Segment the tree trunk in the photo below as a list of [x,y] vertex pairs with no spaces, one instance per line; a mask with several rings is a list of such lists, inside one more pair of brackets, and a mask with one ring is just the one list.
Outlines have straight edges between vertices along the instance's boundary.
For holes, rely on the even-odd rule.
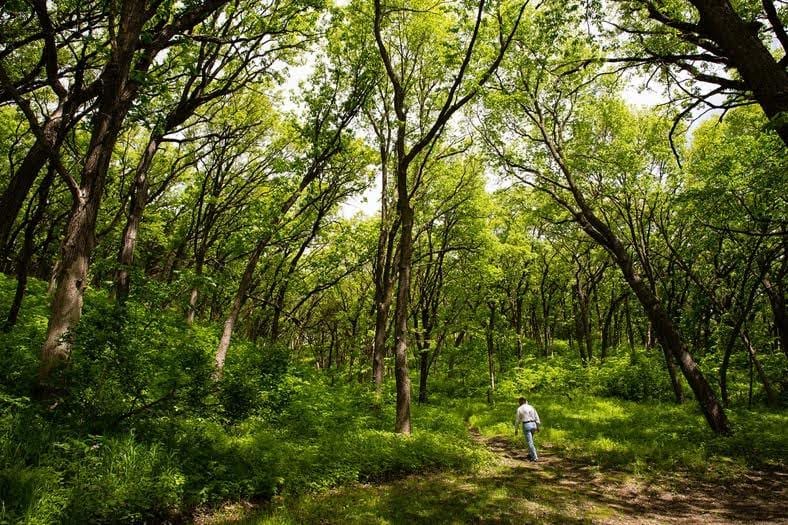
[[421,404],[427,403],[428,399],[428,377],[430,366],[430,353],[428,348],[425,344],[425,348],[420,348],[420,365],[419,388],[418,402]]
[[494,332],[496,320],[496,305],[491,302],[488,305],[490,313],[486,332],[486,339],[489,383],[487,399],[489,404],[494,404],[494,396],[496,385],[496,379],[494,361],[495,348],[494,341]]
[[45,143],[37,139],[24,158],[18,169],[13,175],[0,198],[0,251],[0,258],[7,254],[3,253],[7,247],[8,238],[21,209],[40,171],[49,159],[49,150],[57,148],[62,140],[61,131],[64,127],[64,106],[62,103],[46,121],[41,129]]
[[760,362],[757,358],[756,351],[752,344],[747,330],[745,329],[741,332],[741,336],[750,357],[751,364],[754,365],[760,380],[764,387],[767,398],[767,403],[771,406],[778,406],[778,397],[771,384]]
[[135,175],[127,220],[122,235],[122,239],[117,261],[118,265],[115,276],[115,292],[118,302],[122,303],[126,301],[130,291],[130,270],[134,261],[134,254],[138,232],[144,210],[147,204],[149,183],[148,178],[148,171],[160,144],[161,136],[152,135],[144,152],[136,168]]
[[[583,366],[588,365],[588,357],[586,353],[583,320],[583,314],[581,310],[581,306],[577,303],[581,300],[578,296],[574,302],[573,300],[574,320],[574,328],[575,336],[574,338],[577,344],[578,350]],[[575,285],[575,294],[578,294],[577,287]],[[571,340],[570,342],[570,348],[571,346]]]
[[666,366],[670,379],[676,404],[682,404],[684,401],[684,396],[680,381],[677,376],[674,362],[672,356],[665,348],[660,345],[662,349],[666,364]]
[[245,302],[247,293],[251,285],[258,261],[268,243],[269,236],[262,241],[258,242],[248,261],[238,287],[223,327],[223,331],[217,349],[215,357],[215,362],[214,379],[217,380],[221,378],[226,357],[232,336],[233,331],[241,310]]
[[[199,288],[197,284],[194,284],[190,291],[189,300],[187,305],[186,320],[187,325],[191,326],[195,320],[199,293]],[[199,256],[195,264],[195,276],[199,282],[200,277],[201,278],[203,270],[203,265],[202,258]]]
[[[382,169],[381,222],[377,250],[374,276],[375,294],[375,332],[373,342],[372,365],[372,377],[378,396],[381,391],[385,368],[384,361],[386,349],[386,339],[389,315],[392,299],[394,279],[392,273],[393,247],[395,228],[388,225],[387,188],[387,169]],[[382,154],[383,159],[387,158]]]
[[65,338],[80,320],[84,293],[87,286],[89,260],[95,245],[95,227],[106,175],[114,146],[120,132],[121,125],[129,106],[130,100],[118,100],[119,94],[115,96],[106,95],[95,118],[91,140],[81,178],[81,183],[75,194],[65,236],[61,244],[59,260],[56,269],[54,294],[51,305],[51,313],[41,354],[41,362],[39,370],[39,383],[45,383],[53,369],[68,359],[72,343]]
[[606,360],[608,348],[610,344],[610,332],[611,324],[621,303],[629,294],[622,294],[617,297],[611,297],[611,302],[606,312],[602,330],[602,336],[600,354],[601,361]]
[[395,433],[411,434],[411,418],[410,414],[411,390],[407,359],[408,311],[410,296],[410,282],[412,263],[413,242],[412,235],[414,212],[410,205],[407,183],[407,165],[399,165],[398,170],[398,200],[397,205],[401,223],[401,232],[399,242],[398,281],[397,298],[395,312],[395,347],[394,351],[395,359],[396,405]]
[[17,285],[14,298],[5,323],[3,329],[6,333],[16,324],[26,290],[30,263],[33,254],[35,230],[42,219],[46,208],[49,191],[53,181],[55,172],[54,168],[50,168],[38,191],[39,196],[35,211],[25,227],[23,246],[19,259],[17,267]]
[[[699,25],[704,33],[710,37],[721,49],[735,67],[769,119],[788,112],[788,75],[783,64],[778,63],[758,36],[757,31],[750,28],[734,9],[728,0],[690,0],[697,9],[700,15]],[[775,128],[783,141],[788,146],[788,123],[778,122]]]
[[785,293],[784,293],[781,280],[778,280],[777,284],[772,283],[768,277],[764,277],[762,281],[765,290],[767,294],[772,312],[775,330],[777,333],[780,345],[784,354],[788,357],[788,311],[786,310]]
[[625,307],[625,318],[627,343],[630,351],[634,353],[635,349],[634,332],[631,317],[631,313],[629,299],[629,294],[625,300],[626,309]]

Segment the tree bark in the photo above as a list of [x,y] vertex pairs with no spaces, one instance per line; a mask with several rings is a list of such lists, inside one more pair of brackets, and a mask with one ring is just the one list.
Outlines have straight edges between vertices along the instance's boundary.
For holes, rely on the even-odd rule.
[[488,303],[489,313],[489,317],[487,325],[486,336],[487,357],[488,365],[488,378],[489,382],[487,399],[489,404],[494,404],[494,397],[496,385],[496,378],[494,362],[495,349],[494,340],[494,334],[496,319],[496,306],[494,302]]
[[[59,260],[55,276],[55,287],[45,341],[42,348],[39,372],[39,383],[45,383],[53,369],[67,360],[70,354],[71,344],[67,337],[68,332],[74,328],[80,319],[84,293],[87,287],[89,260],[95,245],[95,227],[106,176],[110,161],[123,121],[132,101],[132,94],[126,91],[126,82],[130,71],[131,52],[126,50],[127,57],[115,57],[115,63],[107,68],[112,74],[106,75],[104,91],[93,124],[91,138],[82,172],[80,186],[71,190],[74,200],[65,235],[61,244]],[[129,14],[131,28],[126,28],[128,33],[133,33],[135,25],[142,26],[142,12]],[[127,41],[132,36],[125,34]]]
[[776,283],[772,283],[768,277],[764,277],[762,281],[765,290],[769,299],[770,306],[772,311],[773,321],[780,345],[784,354],[788,357],[788,312],[786,308],[785,294],[781,280]]
[[604,361],[607,357],[608,348],[610,344],[610,330],[611,324],[621,303],[629,296],[625,293],[615,297],[611,297],[611,301],[605,315],[602,330],[602,336],[600,354],[601,361]]
[[214,379],[217,380],[221,378],[226,357],[232,336],[233,331],[241,310],[246,300],[248,291],[250,287],[259,258],[268,244],[268,237],[261,242],[258,242],[248,261],[236,292],[227,317],[224,324],[222,334],[217,349],[214,362],[215,366],[214,375]]
[[745,328],[741,333],[741,337],[749,354],[750,360],[754,366],[760,379],[767,397],[767,403],[771,406],[778,406],[778,397],[771,384],[760,362],[757,358],[756,351],[752,344],[747,330]]
[[[62,141],[63,130],[65,129],[65,112],[66,106],[71,107],[72,104],[61,103],[41,127],[42,137],[37,138],[20,165],[18,169],[11,178],[8,185],[0,198],[0,250],[5,251],[10,233],[22,207],[40,171],[48,161],[50,150],[56,150]],[[0,253],[0,258],[8,254]]]

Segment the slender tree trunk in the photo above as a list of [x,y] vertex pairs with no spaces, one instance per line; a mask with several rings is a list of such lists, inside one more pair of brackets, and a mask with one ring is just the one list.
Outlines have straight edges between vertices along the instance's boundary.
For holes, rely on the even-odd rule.
[[633,352],[635,351],[635,346],[634,333],[633,326],[631,318],[631,312],[629,298],[628,294],[625,303],[626,307],[625,310],[625,314],[627,343],[630,351]]
[[[574,320],[574,328],[575,336],[574,338],[577,344],[578,350],[583,366],[588,365],[588,358],[585,347],[584,330],[581,306],[577,302],[581,300],[578,296],[575,302],[573,300]],[[578,294],[577,286],[575,286],[575,294]],[[570,348],[571,346],[571,340],[570,342]]]
[[496,379],[494,361],[495,348],[494,341],[494,334],[496,319],[496,305],[491,302],[488,305],[490,314],[487,325],[486,336],[487,355],[488,365],[488,376],[489,380],[487,400],[489,404],[494,404],[494,397],[496,385]]
[[117,299],[120,303],[125,302],[130,292],[130,270],[133,264],[138,232],[148,197],[148,171],[160,144],[161,136],[153,134],[150,138],[147,146],[136,168],[135,175],[127,220],[123,231],[121,244],[117,259],[118,265],[115,275],[115,291]]
[[407,165],[400,165],[398,169],[398,201],[397,205],[401,223],[401,231],[399,243],[398,279],[397,298],[395,312],[395,353],[396,410],[395,433],[411,434],[411,418],[410,414],[411,396],[411,388],[408,368],[407,355],[408,311],[410,296],[410,285],[413,245],[412,233],[414,217],[414,212],[410,205],[407,183]]
[[17,266],[17,285],[14,298],[5,323],[3,327],[4,331],[10,331],[12,327],[16,324],[26,290],[29,270],[34,248],[33,244],[34,240],[35,230],[42,219],[46,208],[49,191],[53,181],[55,172],[54,168],[50,168],[38,191],[38,201],[33,215],[28,222],[25,228],[24,238],[22,251]]
[[[5,250],[13,226],[39,173],[49,159],[48,150],[57,148],[62,140],[61,131],[64,127],[64,104],[60,104],[44,124],[42,128],[43,137],[46,142],[37,139],[26,155],[16,172],[12,176],[6,188],[0,196],[0,250]],[[0,258],[7,254],[0,252]]]
[[[375,294],[375,332],[373,340],[372,367],[372,376],[376,391],[380,396],[385,369],[386,337],[394,283],[392,262],[393,258],[393,244],[396,233],[395,227],[389,227],[387,183],[388,175],[385,166],[382,170],[381,219],[374,276]],[[386,162],[387,157],[381,148],[382,162]]]
[[741,332],[741,336],[749,355],[751,364],[755,367],[759,378],[764,387],[767,398],[767,403],[771,406],[777,406],[778,402],[778,397],[771,384],[760,362],[757,358],[756,351],[752,343],[747,330],[745,329]]
[[666,366],[670,379],[676,404],[682,404],[684,401],[684,396],[680,381],[677,376],[675,365],[672,356],[665,348],[660,345],[662,349],[666,364]]
[[606,312],[602,330],[602,337],[600,353],[600,358],[603,362],[607,357],[607,353],[611,338],[610,333],[611,324],[616,315],[618,308],[621,303],[627,296],[627,294],[622,294],[617,297],[611,297],[611,302]]
[[428,348],[425,344],[425,348],[420,348],[420,365],[419,388],[418,402],[421,404],[427,403],[428,399],[428,378],[430,366],[430,353]]
[[187,325],[191,326],[195,320],[198,300],[199,296],[199,288],[198,284],[203,274],[203,262],[204,256],[202,253],[198,253],[195,263],[195,277],[198,282],[192,285],[189,296],[189,300],[187,305],[186,318],[185,318]]
[[299,185],[281,206],[277,215],[270,226],[271,230],[259,240],[249,258],[223,327],[223,332],[216,350],[214,376],[217,380],[221,378],[225,360],[232,336],[234,328],[249,291],[259,259],[269,244],[274,235],[274,230],[278,227],[304,190],[317,176],[319,172],[313,167],[306,172]]
[[262,241],[258,242],[248,261],[233,300],[227,317],[224,324],[222,333],[215,357],[215,365],[214,378],[218,380],[221,377],[227,353],[234,328],[246,299],[247,294],[251,285],[258,260],[268,244],[269,235]]
[[788,357],[788,311],[786,307],[785,295],[781,281],[776,284],[772,283],[768,277],[764,277],[762,281],[765,290],[767,294],[772,312],[775,329],[778,336],[780,345],[784,354]]

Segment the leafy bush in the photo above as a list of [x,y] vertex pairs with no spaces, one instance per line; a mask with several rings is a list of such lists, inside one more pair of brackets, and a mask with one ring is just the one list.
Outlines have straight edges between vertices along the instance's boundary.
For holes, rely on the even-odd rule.
[[618,356],[609,358],[600,366],[591,368],[589,379],[592,393],[598,395],[633,401],[658,400],[672,400],[673,392],[663,356],[653,353],[646,355],[639,355],[634,361],[628,356]]
[[221,382],[219,395],[225,419],[229,422],[237,422],[252,415],[271,414],[281,411],[288,400],[288,389],[282,384],[289,367],[289,356],[286,347],[275,345],[257,345],[245,342],[233,346],[233,351],[228,355]]
[[81,428],[94,433],[103,432],[130,418],[144,417],[168,411],[187,412],[206,409],[205,402],[211,389],[212,355],[213,347],[205,344],[198,334],[186,327],[170,313],[152,316],[144,306],[132,303],[120,307],[102,298],[95,298],[87,307],[78,328],[69,366],[64,372],[63,383],[69,385],[69,393],[66,402],[71,421]]
[[635,401],[656,400],[672,400],[673,393],[662,355],[654,352],[648,354],[639,354],[634,361],[627,355],[611,356],[602,363],[595,362],[585,367],[580,362],[569,357],[557,356],[547,359],[527,358],[521,367],[517,368],[501,380],[498,391],[498,397],[516,399],[519,395],[544,392],[553,392],[572,399],[576,390],[583,390],[584,394],[589,394]]
[[139,443],[131,433],[115,438],[79,441],[71,440],[57,445],[63,449],[70,477],[67,481],[71,496],[66,509],[68,520],[73,523],[99,522],[116,523],[136,523],[156,517],[166,516],[176,513],[181,503],[185,478],[175,465],[170,454],[157,444]]

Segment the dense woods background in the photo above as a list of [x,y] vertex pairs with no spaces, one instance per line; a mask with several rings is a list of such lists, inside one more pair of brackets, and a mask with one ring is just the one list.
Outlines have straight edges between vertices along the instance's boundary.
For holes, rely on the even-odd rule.
[[[488,459],[465,432],[468,421],[505,433],[515,397],[527,392],[548,408],[546,441],[627,468],[721,468],[723,478],[751,467],[785,468],[786,455],[788,212],[788,72],[785,3],[762,1],[356,1],[330,6],[319,0],[81,1],[12,0],[0,3],[0,304],[3,318],[0,364],[0,522],[130,522],[186,519],[195,508],[437,468],[472,469]],[[594,418],[623,415],[631,424],[594,429]],[[660,104],[634,105],[636,88],[646,88]],[[350,213],[364,198],[371,213]]]

